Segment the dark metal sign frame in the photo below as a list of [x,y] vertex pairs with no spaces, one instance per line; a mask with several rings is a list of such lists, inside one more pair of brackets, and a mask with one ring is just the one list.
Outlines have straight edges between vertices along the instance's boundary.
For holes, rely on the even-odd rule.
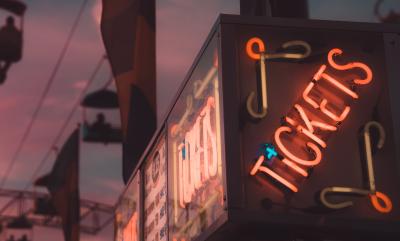
[[[397,174],[400,175],[400,95],[396,92],[400,90],[400,70],[397,66],[400,61],[400,29],[394,25],[307,20],[221,15],[212,30],[203,47],[200,51],[172,103],[162,125],[156,133],[148,146],[137,167],[134,174],[140,169],[160,137],[164,135],[168,126],[167,120],[180,97],[203,53],[214,36],[217,36],[219,42],[218,53],[219,59],[218,72],[221,89],[221,115],[222,131],[221,135],[222,149],[222,163],[224,175],[224,200],[225,212],[221,217],[197,237],[195,241],[212,240],[288,240],[302,238],[306,239],[365,240],[398,240],[400,236],[400,222],[387,221],[357,218],[332,218],[327,214],[304,215],[300,212],[288,213],[276,213],[258,209],[252,205],[248,198],[247,184],[249,177],[249,160],[244,160],[242,137],[243,105],[239,73],[240,65],[239,56],[243,46],[239,44],[238,39],[240,28],[253,27],[286,30],[295,29],[299,31],[341,31],[345,33],[358,32],[379,35],[383,38],[385,67],[390,106],[394,152]],[[393,180],[394,185],[400,186],[399,180]],[[398,202],[392,205],[398,209]],[[253,195],[264,195],[261,192]],[[140,218],[143,220],[143,210]],[[143,234],[140,240],[144,240]]]

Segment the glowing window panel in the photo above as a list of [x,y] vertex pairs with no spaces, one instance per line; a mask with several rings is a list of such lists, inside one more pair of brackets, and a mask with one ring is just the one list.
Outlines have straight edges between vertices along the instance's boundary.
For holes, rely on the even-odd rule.
[[213,39],[203,54],[173,109],[168,120],[168,144],[170,187],[169,203],[170,216],[169,220],[170,234],[170,240],[193,240],[216,221],[224,212],[224,191],[222,166],[220,92],[218,70],[217,39]]
[[138,170],[133,179],[129,183],[125,192],[122,196],[120,201],[116,208],[115,217],[115,241],[139,241],[141,233],[140,230],[140,173]]
[[144,240],[152,241],[155,240],[164,241],[168,240],[167,209],[167,167],[166,146],[164,136],[158,142],[153,150],[146,159],[143,172],[144,174]]

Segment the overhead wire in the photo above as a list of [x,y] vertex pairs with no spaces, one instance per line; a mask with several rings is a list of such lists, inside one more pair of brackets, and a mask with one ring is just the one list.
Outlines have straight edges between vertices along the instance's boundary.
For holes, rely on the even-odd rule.
[[40,97],[38,104],[35,109],[20,142],[19,143],[16,150],[13,155],[9,164],[5,170],[2,177],[0,184],[0,189],[3,188],[22,150],[24,146],[26,141],[30,134],[34,124],[42,107],[50,89],[53,83],[63,61],[66,55],[68,49],[81,19],[84,11],[89,0],[83,0],[78,13],[75,19],[65,42],[62,48],[59,56],[54,67],[51,72],[44,89]]
[[25,190],[27,190],[34,182],[38,176],[39,173],[42,169],[49,158],[55,147],[63,135],[74,115],[82,100],[90,86],[93,82],[98,73],[107,57],[103,55],[98,62],[94,70],[90,76],[84,87],[83,87],[77,100],[72,107],[72,108],[60,129],[58,133],[55,137],[50,147],[44,156],[41,160],[39,164],[34,171],[32,175],[24,189]]

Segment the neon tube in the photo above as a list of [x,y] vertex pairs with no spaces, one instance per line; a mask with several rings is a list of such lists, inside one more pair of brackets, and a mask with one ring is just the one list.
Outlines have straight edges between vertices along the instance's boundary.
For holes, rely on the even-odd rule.
[[296,121],[295,121],[289,117],[287,115],[285,118],[286,122],[293,126],[295,126],[297,124]]
[[177,223],[178,221],[178,179],[179,171],[178,169],[175,151],[177,146],[175,141],[172,142],[173,154],[173,184],[174,182],[173,189],[174,215],[174,223]]
[[[247,55],[251,58],[255,60],[259,60],[261,58],[260,53],[266,52],[265,51],[265,47],[264,43],[260,38],[254,37],[250,39],[249,39],[246,45],[246,49]],[[255,53],[253,50],[253,45],[256,44],[258,45],[259,53]]]
[[262,108],[266,110],[268,109],[267,92],[268,94],[267,87],[266,68],[265,59],[265,55],[263,54],[261,54],[260,60],[261,83],[262,97]]
[[287,180],[268,168],[264,166],[261,166],[265,158],[262,154],[258,159],[256,163],[250,173],[252,175],[254,175],[258,172],[256,171],[261,171],[265,173],[273,178],[288,188],[294,192],[298,192],[298,188]]
[[[316,109],[320,108],[319,107],[318,103],[309,97],[308,95],[311,91],[315,84],[314,82],[310,82],[304,91],[302,95],[304,100]],[[313,77],[313,79],[315,82],[321,79],[321,77],[326,68],[326,65],[322,65]]]
[[301,106],[297,104],[295,104],[295,108],[299,113],[302,119],[306,125],[308,129],[310,132],[314,132],[314,130],[313,126],[312,126],[310,121],[305,112]]
[[[327,146],[325,142],[317,136],[314,133],[313,123],[307,116],[304,110],[300,105],[296,104],[294,105],[295,109],[297,110],[307,127],[307,129],[300,125],[298,125],[296,129],[300,132],[304,134],[316,142],[321,146],[324,148]],[[313,122],[315,123],[316,123],[325,127],[326,124],[319,122]]]
[[350,107],[348,106],[346,106],[342,113],[338,116],[334,114],[334,113],[330,111],[326,108],[327,102],[327,100],[325,99],[323,99],[320,106],[321,111],[333,120],[339,122],[343,121],[346,118],[350,111]]
[[312,99],[307,95],[309,94],[311,90],[315,85],[313,82],[310,82],[306,88],[302,95],[304,100],[316,109],[320,106]]
[[337,127],[324,123],[316,121],[311,121],[311,124],[316,127],[319,127],[320,129],[332,131],[337,131]]
[[[207,104],[204,108],[201,113],[201,115],[204,115],[203,122],[203,135],[204,155],[205,159],[204,157],[205,162],[208,162],[208,174],[212,177],[213,177],[217,174],[218,170],[218,161],[217,146],[216,139],[211,127],[211,115],[210,111],[211,107],[215,105],[215,101],[213,97],[209,97],[207,100]],[[211,144],[211,160],[211,164],[209,164],[208,146],[208,140],[210,140]]]
[[215,115],[216,119],[215,121],[216,125],[217,143],[217,148],[218,160],[217,158],[218,166],[218,173],[221,178],[222,174],[222,161],[221,163],[222,157],[221,134],[221,125],[220,108],[219,85],[218,80],[219,82],[218,75],[214,80],[214,88],[215,108]]
[[[392,203],[389,197],[385,195],[386,194],[379,192],[374,193],[376,194],[372,194],[370,195],[370,199],[373,205],[376,210],[382,213],[390,213],[393,207]],[[377,199],[380,199],[384,204],[383,206],[380,201]]]
[[303,176],[306,177],[308,176],[308,173],[303,169],[299,167],[299,166],[285,158],[281,161],[289,167],[291,168],[298,173]]
[[352,98],[357,99],[359,98],[357,94],[336,80],[336,79],[329,75],[325,73],[322,73],[321,76],[339,89],[343,91],[345,93],[352,97]]
[[199,87],[195,90],[194,91],[194,96],[196,99],[200,98],[202,94],[206,87],[215,75],[216,74],[218,69],[216,68],[218,67],[214,66],[213,65],[206,75],[206,77],[201,82],[200,87]]
[[320,145],[321,147],[326,148],[327,146],[325,142],[321,139],[315,135],[314,136],[313,132],[308,131],[308,130],[301,126],[299,126],[298,125],[297,130],[300,132],[304,134],[311,139]]
[[378,129],[379,133],[379,140],[377,144],[378,149],[382,148],[384,144],[386,135],[383,127],[379,122],[373,121],[369,121],[364,127],[363,133],[364,139],[365,155],[367,163],[368,178],[369,182],[369,187],[372,193],[376,191],[373,162],[371,142],[370,133],[370,129],[371,127],[375,127]]
[[184,145],[182,142],[178,147],[178,166],[179,184],[179,204],[181,208],[185,208],[184,195],[184,190],[185,192],[183,173],[184,173],[183,166],[183,155],[182,150],[183,152]]
[[200,143],[200,120],[201,119],[197,118],[190,132],[190,139],[187,141],[190,143],[190,147],[189,158],[191,164],[190,166],[190,170],[192,182],[194,185],[194,187],[197,191],[202,185],[201,175],[202,171],[201,169],[200,158],[201,154],[204,150]]
[[320,149],[314,144],[310,142],[306,143],[307,147],[311,148],[313,151],[315,155],[315,159],[313,160],[305,160],[300,158],[289,152],[283,144],[280,139],[280,134],[283,132],[291,133],[292,132],[291,128],[283,126],[280,126],[276,131],[274,137],[275,137],[275,141],[280,150],[291,160],[296,162],[301,165],[308,166],[314,166],[320,163],[322,156]]
[[314,76],[313,75],[313,80],[317,81],[320,80],[321,77],[323,72],[325,71],[327,66],[325,65],[321,65],[321,66]]
[[371,70],[366,64],[359,62],[353,62],[343,65],[337,65],[333,59],[333,56],[341,55],[343,52],[341,49],[335,48],[328,53],[328,61],[330,65],[334,68],[338,70],[347,70],[355,68],[360,68],[364,71],[366,75],[366,79],[354,79],[354,83],[361,85],[364,85],[370,83],[372,79],[373,75],[372,71]]

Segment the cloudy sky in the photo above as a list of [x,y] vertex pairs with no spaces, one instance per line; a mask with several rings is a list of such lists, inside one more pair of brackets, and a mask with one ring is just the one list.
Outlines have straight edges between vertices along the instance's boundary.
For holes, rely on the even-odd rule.
[[[24,54],[23,60],[11,67],[6,83],[0,86],[0,175],[4,175],[4,171],[15,151],[36,106],[80,6],[82,0],[24,0],[29,6],[25,17]],[[99,17],[101,10],[101,0],[89,0],[89,4],[75,34],[70,47],[31,132],[4,187],[10,189],[21,189],[28,183],[35,167],[44,157],[55,137],[99,59],[104,53],[99,28]],[[219,13],[239,13],[239,0],[157,0],[157,36],[158,114],[161,118],[202,44]],[[123,187],[121,175],[121,147],[117,145],[81,144],[81,197],[114,205]],[[334,0],[310,0],[310,14],[312,18],[323,19],[336,19],[356,21],[376,21],[372,13],[374,0]],[[59,230],[35,228],[35,240],[63,240]],[[109,65],[104,64],[89,92],[100,88],[108,80],[110,73]],[[78,110],[58,145],[59,147],[78,122],[82,122],[82,110]],[[109,227],[96,237],[90,236],[83,236],[82,240],[112,240],[112,227]],[[391,7],[400,11],[400,2],[395,0],[385,1],[383,11]],[[44,174],[49,171],[53,163],[55,154],[51,154],[40,174]],[[113,123],[118,124],[118,112],[106,112]],[[96,112],[87,110],[88,118],[93,118]],[[3,22],[7,14],[3,12],[0,15],[0,22]]]

